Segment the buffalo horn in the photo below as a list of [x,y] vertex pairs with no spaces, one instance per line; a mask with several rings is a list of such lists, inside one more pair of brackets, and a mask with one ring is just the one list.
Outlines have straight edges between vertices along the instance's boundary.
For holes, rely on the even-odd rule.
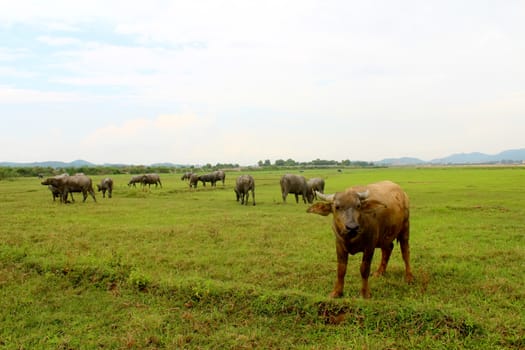
[[334,194],[326,195],[317,191],[315,191],[317,197],[321,199],[322,200],[329,202],[332,202],[334,197]]
[[359,198],[359,199],[364,200],[368,198],[369,194],[369,190],[367,190],[363,192],[358,192],[357,194]]

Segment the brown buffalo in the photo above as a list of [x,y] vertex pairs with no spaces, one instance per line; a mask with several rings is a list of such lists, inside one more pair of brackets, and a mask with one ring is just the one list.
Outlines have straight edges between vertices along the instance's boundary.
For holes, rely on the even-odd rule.
[[96,199],[92,184],[92,180],[88,176],[84,175],[79,175],[77,174],[72,176],[54,177],[48,178],[42,182],[42,185],[53,186],[58,189],[61,194],[61,200],[65,203],[67,203],[67,197],[69,193],[74,192],[82,192],[83,196],[83,201],[85,202],[89,193],[92,197],[96,203]]
[[410,283],[413,278],[409,261],[409,200],[407,195],[396,183],[385,181],[364,186],[356,186],[331,195],[316,194],[325,201],[314,204],[306,211],[325,216],[333,213],[333,223],[332,227],[335,234],[337,258],[337,279],[330,297],[338,297],[343,296],[344,282],[347,266],[348,254],[354,255],[359,252],[363,253],[360,271],[362,279],[361,295],[365,298],[371,297],[368,280],[372,260],[375,248],[382,248],[382,259],[378,269],[373,275],[381,276],[385,271],[394,246],[393,242],[396,238],[399,243],[405,265],[405,280]]

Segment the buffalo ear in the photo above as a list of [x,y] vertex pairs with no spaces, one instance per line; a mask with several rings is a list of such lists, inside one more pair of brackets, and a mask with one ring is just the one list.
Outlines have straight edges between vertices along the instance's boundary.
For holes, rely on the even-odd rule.
[[374,211],[378,209],[383,209],[387,208],[387,205],[380,201],[373,199],[369,199],[371,200],[367,200],[361,201],[361,206],[360,210],[364,212],[370,212]]
[[329,202],[318,202],[311,206],[307,209],[307,213],[312,213],[324,216],[326,216],[332,213],[332,204]]

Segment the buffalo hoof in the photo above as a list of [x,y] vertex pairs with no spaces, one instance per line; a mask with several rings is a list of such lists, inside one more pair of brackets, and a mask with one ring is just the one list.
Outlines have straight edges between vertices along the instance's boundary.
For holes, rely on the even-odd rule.
[[343,293],[341,292],[336,291],[332,291],[329,295],[330,298],[339,298],[343,296]]
[[384,275],[384,273],[380,271],[375,271],[377,272],[374,272],[372,276],[375,277],[380,277]]
[[408,273],[407,275],[406,273],[405,279],[406,283],[410,283],[409,284],[413,282],[414,278],[412,274],[413,273]]
[[362,289],[361,291],[361,295],[364,299],[368,299],[371,298],[371,294],[369,289]]

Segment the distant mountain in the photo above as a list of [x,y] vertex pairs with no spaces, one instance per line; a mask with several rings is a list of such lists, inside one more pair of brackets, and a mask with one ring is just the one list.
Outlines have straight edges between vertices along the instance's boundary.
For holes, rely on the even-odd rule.
[[525,148],[521,149],[507,150],[494,155],[490,155],[482,153],[477,152],[469,153],[463,153],[453,154],[447,157],[431,160],[430,163],[435,164],[486,164],[508,162],[521,162],[525,161]]
[[178,168],[185,167],[189,167],[189,165],[176,164],[174,163],[168,162],[165,162],[161,163],[156,163],[149,165],[152,167],[173,167]]
[[404,157],[400,158],[389,158],[376,162],[373,163],[379,165],[401,166],[417,165],[421,164],[425,164],[426,162],[422,160],[417,158],[407,157]]
[[521,149],[507,150],[494,155],[491,155],[477,152],[467,153],[458,153],[442,158],[434,159],[430,161],[426,161],[416,158],[405,157],[399,158],[387,158],[373,163],[378,165],[393,166],[405,166],[425,164],[483,164],[506,163],[525,162],[525,148]]
[[435,159],[431,160],[430,163],[445,164],[461,164],[478,163],[482,163],[487,162],[489,155],[477,152],[473,152],[471,153],[461,153],[453,154],[443,158]]
[[[461,153],[453,154],[443,158],[434,159],[430,161],[426,161],[416,158],[411,157],[389,158],[373,162],[377,165],[388,166],[409,166],[429,164],[443,165],[452,164],[484,164],[507,163],[520,163],[525,162],[525,148],[501,151],[503,152],[492,155],[476,152],[468,153]],[[83,160],[76,160],[71,162],[50,161],[44,162],[16,163],[18,162],[0,162],[0,167],[40,167],[63,168],[70,168],[102,166],[126,167],[132,164],[96,164]],[[169,162],[150,164],[151,167],[162,167],[174,168],[188,167],[191,165],[176,164]]]
[[[55,161],[33,162],[22,163],[14,162],[0,162],[0,167],[37,167],[48,168],[46,167],[55,168],[68,168],[91,167],[101,166],[112,167],[124,167],[132,165],[130,164],[112,164],[108,163],[100,164],[96,164],[83,160],[74,160],[76,161],[68,162]],[[184,167],[189,167],[189,165],[176,164],[169,162],[162,163],[155,163],[148,166],[155,167],[173,167],[177,168]]]
[[96,166],[95,164],[88,162],[84,160],[77,160],[70,162],[53,161],[35,162],[23,163],[11,162],[0,162],[0,166],[9,167],[47,167],[56,168],[75,167],[73,168]]

